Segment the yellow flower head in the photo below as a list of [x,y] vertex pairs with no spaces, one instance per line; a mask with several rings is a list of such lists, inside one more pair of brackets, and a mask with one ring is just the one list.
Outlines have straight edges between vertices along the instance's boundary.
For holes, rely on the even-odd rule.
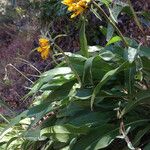
[[49,44],[49,40],[45,38],[40,38],[39,41],[39,45],[42,47],[47,46]]
[[43,60],[47,59],[49,55],[50,47],[49,40],[46,38],[40,38],[39,41],[39,48],[38,46],[37,50],[40,54],[41,52],[41,56]]
[[73,15],[72,13],[71,18],[73,18],[84,12],[87,7],[88,3],[92,0],[63,0],[62,3],[68,6],[68,11],[73,12]]

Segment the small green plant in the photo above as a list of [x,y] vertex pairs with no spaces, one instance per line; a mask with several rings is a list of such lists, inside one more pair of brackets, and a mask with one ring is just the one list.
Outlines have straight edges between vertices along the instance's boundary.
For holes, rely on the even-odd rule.
[[[150,110],[149,100],[150,96],[149,81],[150,70],[148,65],[150,62],[150,56],[149,49],[143,46],[132,39],[125,38],[117,26],[115,21],[117,18],[110,9],[110,1],[103,0],[98,3],[95,1],[91,1],[86,8],[90,8],[93,13],[100,19],[99,11],[108,23],[108,28],[112,28],[111,32],[107,32],[107,46],[101,47],[96,45],[92,46],[88,46],[86,36],[85,16],[84,11],[81,13],[80,44],[80,53],[76,53],[64,52],[57,44],[57,38],[48,37],[51,47],[60,54],[62,62],[58,63],[55,68],[41,74],[39,79],[33,84],[29,93],[24,98],[33,96],[33,104],[26,110],[11,120],[9,124],[1,129],[2,130],[0,138],[2,147],[13,150],[19,149],[26,150],[95,150],[104,149],[108,147],[120,150],[121,149],[139,150],[141,149],[148,150],[150,146],[149,134],[150,134]],[[108,16],[100,6],[105,5],[110,11],[110,16]],[[118,14],[123,10],[119,9]],[[115,4],[120,6],[120,2]],[[117,144],[121,142],[123,144]]]

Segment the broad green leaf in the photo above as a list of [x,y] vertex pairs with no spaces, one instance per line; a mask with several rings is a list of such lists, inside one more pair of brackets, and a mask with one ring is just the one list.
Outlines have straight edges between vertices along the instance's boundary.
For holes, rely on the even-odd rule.
[[135,99],[129,101],[123,110],[122,109],[121,116],[122,116],[127,113],[139,104],[146,101],[147,100],[149,100],[150,96],[150,90],[145,90],[147,91],[142,91],[136,94],[138,95],[135,95]]
[[110,51],[104,51],[106,52],[101,52],[99,55],[102,59],[106,61],[110,61],[114,59],[112,58],[115,58],[115,54],[114,54]]
[[[99,150],[104,148],[111,144],[114,139],[119,135],[119,124],[118,126],[114,126],[109,124],[104,124],[106,125],[103,125],[94,129],[86,135],[84,136],[79,137],[79,138],[76,142],[72,149],[73,150]],[[128,128],[130,126],[132,130],[132,127],[135,128],[135,125],[137,127],[143,123],[147,123],[148,125],[149,120],[145,120],[147,119],[143,120],[139,120],[132,122],[129,123],[124,127]]]
[[85,99],[89,99],[91,97],[92,93],[92,89],[87,89],[89,88],[85,89],[87,88],[81,89],[83,88],[79,89],[78,89],[76,94],[75,97],[75,98],[84,100]]
[[30,128],[28,131],[24,132],[23,133],[21,137],[22,137],[28,140],[33,141],[41,141],[47,139],[45,137],[40,135],[41,130],[39,127],[31,130]]
[[110,40],[113,36],[115,30],[114,30],[113,26],[109,23],[108,22],[107,30],[106,41],[110,41]]
[[[104,112],[100,111],[102,112],[88,112],[85,114],[86,113],[76,116],[78,117],[74,116],[75,117],[71,119],[68,123],[76,126],[88,125],[92,125],[105,124],[109,121],[110,121],[111,117],[112,117],[112,113],[108,112]],[[81,111],[80,113],[82,113]]]
[[85,126],[78,127],[68,124],[64,125],[57,125],[43,129],[40,132],[40,136],[52,136],[52,138],[57,140],[61,142],[67,142],[69,139],[74,137],[80,134],[85,134],[89,131],[89,127],[84,125]]
[[61,67],[52,69],[51,70],[46,72],[42,74],[39,80],[38,80],[34,83],[32,89],[31,87],[31,91],[26,95],[29,96],[33,94],[38,92],[39,90],[43,85],[44,84],[51,81],[54,77],[60,75],[64,75],[72,73],[71,69],[68,67]]
[[84,126],[78,127],[68,124],[64,125],[57,125],[46,128],[41,130],[40,134],[41,136],[47,134],[57,134],[55,133],[64,134],[84,134],[88,132],[89,131],[89,127],[88,126]]
[[27,110],[23,112],[19,115],[12,119],[8,125],[7,125],[5,129],[4,127],[4,129],[0,134],[0,139],[2,139],[5,135],[11,131],[12,131],[12,127],[13,127],[17,124],[25,117],[26,117],[26,116],[28,112],[28,110]]
[[42,105],[38,105],[30,109],[29,110],[28,115],[27,113],[28,117],[34,117],[34,119],[31,123],[29,127],[30,128],[34,126],[48,113],[56,110],[59,106],[55,106],[54,108],[54,105],[47,102],[48,103],[43,103]]
[[37,114],[38,114],[46,109],[49,111],[49,107],[51,110],[52,105],[50,101],[45,101],[40,104],[35,106],[34,106],[30,108],[29,109],[27,115],[28,117],[32,117]]
[[66,117],[70,117],[68,116],[72,117],[76,114],[79,113],[79,112],[84,110],[84,108],[83,108],[79,105],[78,105],[74,102],[72,102],[68,104],[67,107],[64,108],[60,110],[57,114],[57,118]]
[[105,125],[98,127],[93,130],[87,135],[83,136],[78,139],[76,143],[73,147],[72,150],[96,150],[104,148],[108,146],[116,137],[119,134],[118,129],[119,128],[116,128],[110,125]]
[[62,85],[50,93],[48,97],[45,99],[52,102],[54,101],[57,101],[62,100],[68,97],[70,92],[72,89],[72,88],[77,81],[73,79],[74,80],[71,80]]
[[69,56],[70,57],[68,57],[71,64],[78,74],[80,76],[84,75],[83,74],[84,66],[84,64],[87,59],[87,58],[84,57],[78,54],[66,53],[65,54]]
[[91,63],[92,67],[91,68],[92,72],[92,76],[93,80],[98,80],[102,79],[103,76],[109,71],[113,69],[114,69],[114,67],[105,61],[101,55],[97,55],[93,60],[92,65]]
[[125,69],[128,65],[128,63],[126,62],[124,63],[119,67],[110,71],[105,74],[101,80],[96,86],[94,89],[91,99],[91,109],[93,109],[94,100],[96,96],[99,92],[102,86],[115,75],[119,72]]
[[111,38],[106,45],[107,46],[111,44],[113,44],[122,40],[121,37],[117,36],[115,36]]

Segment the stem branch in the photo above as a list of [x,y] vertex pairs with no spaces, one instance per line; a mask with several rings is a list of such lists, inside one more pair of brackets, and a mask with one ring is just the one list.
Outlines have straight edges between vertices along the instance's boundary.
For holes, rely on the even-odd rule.
[[123,42],[126,48],[127,47],[128,48],[129,47],[128,43],[124,37],[122,33],[116,25],[114,21],[110,18],[109,17],[101,7],[93,0],[93,3],[94,5],[100,12],[109,23],[113,26],[116,31],[120,36],[121,37]]

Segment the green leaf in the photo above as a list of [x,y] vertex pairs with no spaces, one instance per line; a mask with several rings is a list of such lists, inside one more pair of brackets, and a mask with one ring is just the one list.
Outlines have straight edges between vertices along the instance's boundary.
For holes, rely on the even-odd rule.
[[111,38],[106,45],[107,46],[114,43],[118,42],[122,40],[119,36],[115,36]]
[[109,7],[109,4],[113,1],[111,0],[102,0],[100,1],[104,4],[108,7]]
[[6,149],[8,149],[9,145],[13,142],[19,138],[17,137],[13,137],[7,142]]
[[40,78],[40,79],[36,81],[33,85],[33,87],[32,87],[30,92],[28,93],[26,97],[27,97],[39,91],[42,86],[46,83],[51,81],[54,77],[60,75],[64,75],[72,73],[71,69],[68,67],[58,67],[60,68],[55,68],[43,73]]
[[119,15],[123,8],[123,6],[119,5],[114,2],[114,4],[112,8],[109,8],[110,15],[114,22],[118,23],[117,19]]
[[111,117],[112,117],[112,113],[108,112],[104,112],[100,111],[102,112],[87,112],[85,115],[85,113],[81,115],[76,116],[78,117],[73,116],[75,117],[71,119],[68,123],[76,126],[88,125],[92,125],[105,124],[109,121],[110,121]]
[[107,30],[106,41],[110,41],[110,40],[112,37],[114,33],[114,29],[112,25],[109,23],[108,22]]
[[125,55],[128,61],[131,63],[136,59],[137,54],[138,50],[134,48],[130,47],[129,47],[127,51],[125,51]]
[[82,15],[81,18],[82,16],[81,20],[82,18],[81,24],[80,33],[79,33],[80,47],[81,54],[85,57],[89,57],[88,50],[87,41],[85,31],[85,19]]
[[115,75],[119,72],[123,70],[127,67],[128,63],[126,62],[124,63],[119,67],[108,72],[103,76],[102,80],[98,83],[94,89],[91,99],[91,109],[93,109],[94,100],[96,96],[99,92],[102,86]]
[[145,90],[147,91],[142,91],[137,93],[137,95],[135,95],[135,101],[134,99],[129,101],[123,110],[122,109],[121,116],[122,116],[127,113],[134,108],[139,104],[147,100],[149,100],[150,96],[150,90]]
[[80,76],[84,75],[83,74],[84,66],[84,64],[87,59],[88,58],[83,57],[82,55],[69,53],[64,53],[68,56],[70,57],[68,57],[71,64],[78,74]]
[[143,150],[150,150],[150,143],[148,143],[144,148]]
[[138,146],[139,143],[143,136],[150,131],[150,126],[149,125],[145,127],[143,127],[145,128],[141,130],[137,132],[137,133],[132,143],[133,143],[134,146]]
[[68,97],[70,92],[72,89],[72,88],[77,81],[73,79],[74,80],[71,80],[62,85],[50,93],[48,97],[45,99],[52,102],[54,101],[57,101],[62,100]]
[[46,139],[46,138],[40,135],[41,130],[39,127],[33,130],[29,129],[29,130],[26,131],[28,132],[24,132],[21,137],[25,138],[26,139],[32,141],[41,141]]
[[35,118],[31,123],[29,127],[30,128],[36,125],[38,121],[39,122],[47,113],[54,111],[59,107],[57,106],[54,107],[52,103],[51,105],[50,102],[46,102],[44,103],[43,103],[39,105],[33,107],[29,109],[29,112],[27,113],[27,117],[34,117]]
[[26,116],[28,112],[28,110],[27,110],[23,112],[19,115],[12,119],[10,123],[5,127],[7,128],[3,128],[5,129],[1,132],[0,139],[1,139],[8,133],[11,131],[12,127],[19,123],[21,119],[22,120],[25,116],[26,118]]
[[96,150],[104,148],[108,146],[115,138],[119,133],[118,132],[118,127],[116,130],[116,128],[112,126],[107,124],[108,125],[99,126],[101,127],[96,128],[93,130],[87,135],[83,136],[77,140],[76,144],[73,146],[72,150]]
[[92,89],[88,89],[82,88],[84,89],[81,88],[79,89],[78,89],[76,94],[75,97],[75,98],[83,100],[88,99],[91,97],[92,93]]
[[92,53],[97,52],[98,52],[103,48],[101,46],[97,45],[95,46],[88,46],[88,52]]
[[66,142],[71,138],[75,137],[80,134],[84,134],[88,132],[89,131],[89,127],[84,125],[85,126],[78,127],[68,124],[64,125],[57,125],[46,128],[41,130],[40,135],[41,136],[52,136],[52,138],[57,140],[61,142]]
[[110,51],[106,50],[108,51],[101,52],[99,55],[102,59],[106,61],[110,61],[114,59],[112,58],[115,58],[115,54],[114,54]]
[[40,135],[42,136],[46,134],[57,134],[55,133],[64,134],[84,134],[88,132],[89,131],[89,127],[88,126],[84,126],[78,127],[68,124],[64,124],[66,125],[57,125],[46,128],[41,130]]
[[[111,144],[114,139],[119,135],[119,124],[118,126],[114,126],[111,124],[107,124],[97,127],[89,132],[89,133],[84,136],[79,137],[73,147],[72,150],[99,150],[104,148]],[[145,124],[146,122],[148,125],[149,120],[145,120],[147,119],[143,120],[137,120],[129,123],[124,127],[128,128],[130,126],[132,130],[132,127],[135,128],[135,125],[137,127],[143,123]]]
[[141,55],[139,56],[144,56],[150,59],[150,49],[149,51],[150,48],[149,47],[145,47],[141,46],[140,49],[139,54]]
[[93,81],[92,76],[92,67],[93,61],[95,57],[90,57],[90,58],[86,60],[84,67],[83,77],[82,82],[84,83],[86,78],[88,78],[91,83],[92,83],[92,79]]

